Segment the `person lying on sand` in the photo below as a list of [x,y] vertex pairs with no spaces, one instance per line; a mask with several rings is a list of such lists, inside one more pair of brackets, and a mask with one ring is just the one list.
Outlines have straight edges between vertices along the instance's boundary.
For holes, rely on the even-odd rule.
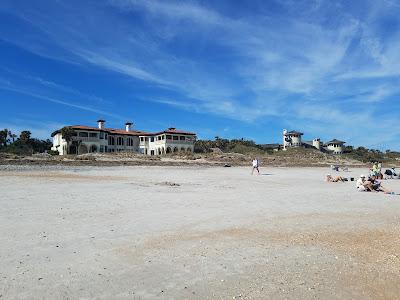
[[345,181],[344,178],[343,178],[340,176],[336,176],[334,177],[329,174],[327,174],[325,180],[328,182],[343,182]]

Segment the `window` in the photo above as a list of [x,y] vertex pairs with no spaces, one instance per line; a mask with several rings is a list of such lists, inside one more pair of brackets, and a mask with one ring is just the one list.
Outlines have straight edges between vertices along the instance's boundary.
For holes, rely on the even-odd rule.
[[127,141],[127,146],[133,146],[133,139],[132,138],[128,138]]
[[173,136],[173,140],[178,140],[179,137],[177,136]]
[[79,132],[79,137],[88,137],[88,133],[86,132]]
[[108,144],[111,145],[115,145],[115,140],[113,136],[109,136],[108,139]]
[[173,139],[172,138],[171,135],[166,135],[166,139],[169,140]]
[[152,139],[149,141],[154,142],[154,137],[149,138]]
[[124,145],[124,141],[123,137],[118,137],[117,140],[117,145],[122,145],[123,146]]
[[98,137],[97,133],[91,133],[93,132],[89,133],[90,138],[91,137],[93,137],[97,138]]
[[143,142],[144,141],[144,137],[140,137],[140,141]]
[[181,136],[178,138],[182,141],[186,140],[185,139],[185,136]]
[[100,139],[104,139],[104,132],[100,132]]
[[100,152],[104,152],[104,146],[102,145],[100,145]]

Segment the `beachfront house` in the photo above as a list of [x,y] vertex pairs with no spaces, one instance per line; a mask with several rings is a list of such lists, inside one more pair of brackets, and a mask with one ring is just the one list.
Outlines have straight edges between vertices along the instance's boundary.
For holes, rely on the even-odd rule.
[[289,148],[296,148],[300,147],[305,148],[314,148],[320,151],[325,152],[330,152],[334,154],[343,154],[344,150],[344,146],[345,142],[335,139],[325,144],[321,140],[320,138],[315,138],[311,141],[302,141],[302,137],[303,133],[296,131],[287,131],[286,128],[283,132],[283,150],[287,150]]
[[53,144],[52,150],[58,151],[60,155],[73,154],[116,152],[121,152],[123,151],[140,153],[146,155],[161,155],[169,153],[185,152],[190,153],[194,151],[194,144],[196,137],[196,133],[171,128],[158,132],[152,133],[133,129],[133,123],[129,122],[125,123],[125,129],[121,129],[105,128],[105,120],[97,120],[97,127],[78,125],[66,126],[74,131],[68,142],[63,135],[61,129],[52,132]]
[[326,149],[332,152],[334,153],[332,154],[342,154],[344,150],[344,146],[345,142],[344,141],[336,140],[338,139],[333,139],[327,143]]
[[302,138],[303,133],[296,131],[288,131],[285,129],[284,128],[283,135],[283,150],[287,150],[288,148],[292,148],[303,147]]

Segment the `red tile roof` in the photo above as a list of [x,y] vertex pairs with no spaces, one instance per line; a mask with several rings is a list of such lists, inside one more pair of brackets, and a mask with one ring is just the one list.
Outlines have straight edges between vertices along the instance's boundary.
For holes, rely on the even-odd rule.
[[302,132],[294,131],[290,131],[286,133],[285,136],[290,135],[303,135],[303,133]]
[[175,134],[192,135],[196,135],[195,133],[181,130],[179,130],[175,128],[169,128],[161,132],[155,133],[155,135],[166,133],[167,134]]
[[335,139],[332,140],[326,143],[329,145],[330,144],[337,144],[341,145],[346,143],[346,142]]

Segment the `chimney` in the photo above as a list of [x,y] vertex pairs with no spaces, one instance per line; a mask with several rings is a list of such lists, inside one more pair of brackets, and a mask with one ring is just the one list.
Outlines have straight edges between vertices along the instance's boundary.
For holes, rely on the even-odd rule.
[[127,132],[131,131],[131,130],[133,123],[131,122],[126,122],[125,124],[125,128]]
[[104,125],[105,121],[106,120],[101,119],[97,120],[99,130],[100,129],[104,129]]

